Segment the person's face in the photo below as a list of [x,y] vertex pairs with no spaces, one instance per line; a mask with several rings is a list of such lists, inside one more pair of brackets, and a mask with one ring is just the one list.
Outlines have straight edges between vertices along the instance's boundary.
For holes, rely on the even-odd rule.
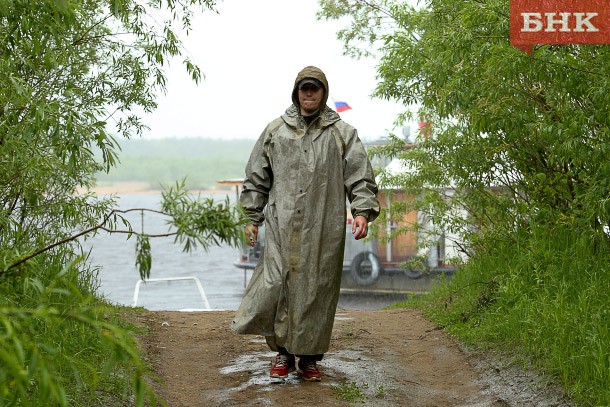
[[301,114],[305,116],[310,115],[316,112],[320,107],[324,95],[324,91],[323,87],[316,87],[311,84],[305,84],[299,88],[298,94]]

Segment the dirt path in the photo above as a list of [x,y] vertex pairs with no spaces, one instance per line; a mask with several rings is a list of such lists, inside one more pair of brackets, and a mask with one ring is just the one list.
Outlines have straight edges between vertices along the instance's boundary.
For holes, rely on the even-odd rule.
[[323,377],[320,383],[302,382],[295,372],[285,381],[273,381],[267,376],[274,356],[260,337],[231,334],[229,326],[235,311],[191,312],[147,312],[138,317],[140,323],[151,327],[151,333],[141,339],[162,382],[160,392],[171,407],[196,406],[349,406],[349,402],[338,398],[338,392],[342,390],[346,396],[362,396],[360,406],[469,406],[569,406],[548,388],[541,392],[536,378],[513,374],[508,378],[502,376],[500,367],[474,361],[440,330],[424,319],[418,311],[407,309],[364,311],[338,311],[330,350],[319,364]]

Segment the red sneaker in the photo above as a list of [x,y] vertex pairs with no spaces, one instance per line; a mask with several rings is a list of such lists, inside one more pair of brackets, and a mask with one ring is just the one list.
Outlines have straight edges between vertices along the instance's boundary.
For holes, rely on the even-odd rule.
[[316,361],[311,359],[306,359],[300,358],[298,364],[298,368],[301,375],[304,380],[309,381],[321,381],[321,374],[318,368],[317,369]]
[[270,371],[270,377],[275,378],[286,378],[290,372],[295,371],[295,359],[294,355],[277,354],[274,365]]

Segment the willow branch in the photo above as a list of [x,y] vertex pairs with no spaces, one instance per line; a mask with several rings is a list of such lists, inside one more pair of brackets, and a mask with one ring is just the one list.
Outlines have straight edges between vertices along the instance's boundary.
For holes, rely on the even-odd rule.
[[145,208],[134,208],[130,209],[124,210],[115,209],[109,212],[98,225],[92,227],[84,230],[78,233],[44,247],[22,258],[5,268],[2,272],[3,275],[10,270],[41,254],[67,243],[75,240],[92,232],[99,230],[103,230],[112,233],[117,233],[132,234],[150,237],[166,237],[176,235],[176,232],[169,232],[165,234],[152,235],[131,231],[119,230],[115,230],[107,228],[106,225],[112,216],[117,213],[124,214],[136,211],[145,211],[169,216],[169,214],[161,211]]

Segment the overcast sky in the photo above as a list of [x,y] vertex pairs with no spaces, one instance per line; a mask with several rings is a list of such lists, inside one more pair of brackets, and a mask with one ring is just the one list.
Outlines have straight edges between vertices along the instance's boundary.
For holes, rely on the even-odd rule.
[[316,65],[324,71],[329,82],[330,93],[329,104],[333,109],[332,99],[347,102],[353,109],[340,114],[342,118],[357,128],[362,139],[371,140],[378,138],[394,128],[393,123],[397,115],[407,109],[399,104],[369,98],[375,86],[375,60],[354,60],[342,55],[342,44],[336,38],[336,31],[341,27],[338,22],[316,21],[315,14],[319,7],[316,0],[225,0],[218,5],[219,14],[207,12],[195,18],[193,31],[184,40],[186,48],[206,77],[197,87],[189,78],[179,61],[174,62],[168,70],[168,93],[159,97],[159,108],[143,120],[152,128],[144,138],[181,137],[231,138],[257,138],[268,122],[281,115],[291,103],[290,95],[296,74],[306,65]]

